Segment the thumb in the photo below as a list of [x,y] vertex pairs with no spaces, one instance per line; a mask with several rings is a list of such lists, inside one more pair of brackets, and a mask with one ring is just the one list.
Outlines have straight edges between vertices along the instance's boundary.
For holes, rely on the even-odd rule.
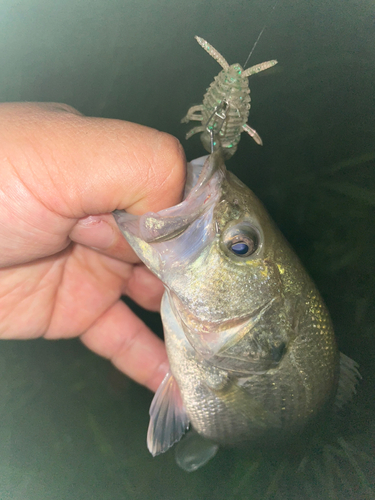
[[171,135],[133,123],[112,119],[84,117],[68,106],[57,104],[20,103],[0,105],[0,128],[9,159],[26,187],[50,210],[66,217],[79,218],[89,215],[110,212],[116,209],[125,209],[133,214],[159,210],[175,204],[180,200],[185,178],[185,160],[183,150],[178,140]]
[[[6,194],[8,213],[13,211],[8,207],[14,198],[17,202],[22,185],[22,228],[29,222],[32,229],[24,233],[29,238],[38,234],[42,255],[33,245],[35,257],[51,254],[69,245],[69,235],[79,219],[109,213],[116,209],[124,209],[131,213],[140,214],[149,211],[158,211],[178,203],[181,199],[185,178],[185,157],[181,146],[177,139],[167,134],[137,124],[111,119],[84,117],[68,106],[58,104],[14,103],[0,105],[0,143],[3,184],[9,188]],[[53,238],[43,243],[43,238],[51,237],[53,233]],[[16,186],[16,195],[12,191],[12,185]],[[39,210],[33,209],[36,202]]]

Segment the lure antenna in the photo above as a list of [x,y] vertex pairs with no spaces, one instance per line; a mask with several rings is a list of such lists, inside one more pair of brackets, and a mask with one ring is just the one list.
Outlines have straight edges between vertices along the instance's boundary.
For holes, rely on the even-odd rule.
[[229,67],[229,65],[225,58],[211,45],[205,40],[201,37],[195,36],[195,38],[204,50],[208,53],[221,65],[224,70],[227,70]]
[[266,62],[258,64],[247,69],[242,73],[243,77],[248,77],[252,75],[260,72],[270,68],[276,64],[277,64],[277,60],[271,60]]

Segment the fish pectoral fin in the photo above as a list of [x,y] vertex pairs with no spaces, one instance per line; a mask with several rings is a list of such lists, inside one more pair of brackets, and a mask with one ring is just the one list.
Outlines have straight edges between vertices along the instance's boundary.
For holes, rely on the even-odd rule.
[[234,382],[231,387],[223,390],[215,391],[216,395],[221,399],[228,408],[233,409],[240,414],[251,423],[252,426],[260,428],[259,430],[265,429],[270,426],[278,427],[280,425],[280,421],[278,417],[266,409],[264,407],[262,403],[258,401],[243,387]]
[[168,372],[156,392],[150,407],[150,419],[147,436],[147,446],[151,454],[155,456],[168,450],[175,443],[179,441],[189,427],[189,420],[184,407],[179,388],[175,379],[172,374]]
[[215,456],[219,448],[217,444],[212,441],[201,436],[195,430],[190,430],[188,434],[182,439],[180,443],[176,446],[175,457],[177,465],[186,472],[192,472],[202,467]]
[[353,360],[347,356],[340,352],[340,373],[338,387],[335,401],[335,405],[336,409],[340,409],[350,401],[356,392],[356,387],[362,377],[361,376],[358,370],[358,364]]

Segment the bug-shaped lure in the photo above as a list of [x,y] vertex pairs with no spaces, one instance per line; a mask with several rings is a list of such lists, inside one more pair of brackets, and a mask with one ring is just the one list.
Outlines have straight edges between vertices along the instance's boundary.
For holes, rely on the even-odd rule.
[[227,159],[235,153],[242,131],[246,132],[254,139],[257,144],[262,145],[262,141],[257,132],[246,123],[248,118],[250,107],[250,93],[248,77],[265,70],[277,64],[277,60],[271,60],[251,67],[245,70],[237,63],[230,65],[220,53],[204,39],[197,36],[195,38],[200,45],[220,64],[223,69],[214,79],[204,96],[203,104],[191,107],[181,122],[186,123],[190,121],[200,121],[201,125],[193,128],[186,135],[186,139],[197,133],[202,132],[201,140],[206,150],[211,152],[212,148],[211,139],[213,135],[219,138],[224,155]]

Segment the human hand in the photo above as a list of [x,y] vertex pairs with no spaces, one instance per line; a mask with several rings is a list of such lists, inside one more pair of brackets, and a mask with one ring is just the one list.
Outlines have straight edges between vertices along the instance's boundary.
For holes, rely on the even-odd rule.
[[175,138],[152,129],[123,121],[84,117],[68,106],[57,104],[0,104],[0,339],[22,339],[42,337],[49,339],[79,337],[91,350],[110,359],[124,373],[153,390],[158,387],[168,368],[164,345],[119,298],[125,293],[143,307],[153,311],[159,310],[163,286],[140,262],[122,236],[111,214],[114,209],[123,209],[134,214],[160,210],[178,203],[181,199],[185,178],[185,161],[182,149]]

